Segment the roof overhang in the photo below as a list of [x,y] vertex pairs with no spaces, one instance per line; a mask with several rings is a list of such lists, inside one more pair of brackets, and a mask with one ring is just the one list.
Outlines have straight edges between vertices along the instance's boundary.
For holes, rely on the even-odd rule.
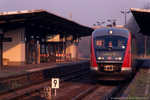
[[142,9],[136,8],[132,8],[130,9],[136,21],[140,28],[140,31],[139,32],[145,35],[150,35],[150,9]]
[[6,31],[13,29],[24,27],[26,27],[30,28],[34,27],[35,31],[37,29],[41,29],[45,31],[43,32],[50,33],[48,32],[58,33],[56,34],[63,32],[72,34],[76,34],[80,37],[83,36],[87,36],[91,35],[91,34],[94,29],[91,28],[80,24],[76,22],[69,20],[65,18],[49,12],[45,10],[41,9],[39,10],[30,10],[18,11],[6,12],[0,13],[0,28],[3,28],[5,32]]

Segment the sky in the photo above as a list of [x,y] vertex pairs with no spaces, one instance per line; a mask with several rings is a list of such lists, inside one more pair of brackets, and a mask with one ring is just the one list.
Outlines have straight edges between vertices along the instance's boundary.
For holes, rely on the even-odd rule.
[[[92,24],[97,24],[97,21],[101,22],[105,22],[104,26],[111,23],[106,20],[117,20],[116,23],[118,25],[124,25],[124,14],[121,13],[121,11],[129,11],[131,7],[132,8],[142,8],[144,5],[145,4],[150,2],[150,0],[0,0],[0,12],[17,11],[24,10],[43,9],[44,9],[57,15],[64,17],[68,19],[70,18],[70,13],[72,13],[72,20],[80,24],[85,25],[91,27],[94,25]],[[127,16],[127,21],[132,15],[130,12]]]

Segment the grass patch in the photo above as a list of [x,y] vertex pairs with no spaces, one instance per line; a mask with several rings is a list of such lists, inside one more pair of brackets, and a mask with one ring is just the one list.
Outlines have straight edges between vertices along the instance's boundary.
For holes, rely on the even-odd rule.
[[143,70],[145,69],[140,69],[139,73],[137,73],[136,79],[133,80],[133,82],[130,87],[127,97],[130,98],[145,97],[145,95],[144,95],[147,83],[147,78],[149,77],[147,71]]
[[[0,91],[7,90],[15,88],[22,86],[22,82],[21,84],[16,82],[11,82],[9,83],[0,83]],[[0,77],[4,77],[16,75],[26,73],[28,71],[23,70],[25,71],[12,72],[1,73],[0,76]]]
[[22,85],[16,82],[14,82],[10,83],[10,85],[11,89],[16,88],[22,86]]
[[22,84],[16,82],[12,82],[9,84],[4,84],[0,83],[0,91],[2,91],[16,88],[22,86]]

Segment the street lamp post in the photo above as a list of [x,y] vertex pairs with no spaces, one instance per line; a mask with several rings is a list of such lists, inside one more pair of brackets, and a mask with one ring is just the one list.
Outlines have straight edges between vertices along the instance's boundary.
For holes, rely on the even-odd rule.
[[100,28],[102,25],[103,24],[106,22],[101,22],[97,21],[97,25],[95,24],[93,24],[93,27],[96,28]]
[[125,28],[126,26],[126,16],[129,12],[130,14],[130,11],[121,11],[121,13],[125,14]]
[[93,26],[96,26],[96,24],[93,24]]
[[114,22],[115,24],[116,20],[106,20],[112,23],[111,24],[113,27],[114,25],[113,24]]
[[103,23],[104,24],[106,22],[101,22],[97,21],[98,25],[96,25],[101,27]]

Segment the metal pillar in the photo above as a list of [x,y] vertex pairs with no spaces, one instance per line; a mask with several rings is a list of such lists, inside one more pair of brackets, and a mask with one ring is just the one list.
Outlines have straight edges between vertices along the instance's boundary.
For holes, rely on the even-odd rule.
[[0,69],[2,67],[3,63],[3,36],[4,35],[0,34]]
[[27,49],[26,53],[28,53],[26,55],[26,60],[28,65],[29,63],[29,42],[27,38],[26,47],[26,51]]
[[60,54],[60,41],[57,46],[58,49],[56,50],[58,50],[57,53]]
[[54,57],[53,58],[54,62],[56,62],[56,43],[54,43],[53,54]]
[[[66,42],[64,42],[64,54],[66,55]],[[66,56],[63,58],[66,60]]]
[[[43,62],[47,62],[47,58],[46,47],[46,41],[44,41],[45,49],[45,53],[44,54],[45,56],[44,57],[45,61]],[[44,40],[45,40],[45,39],[44,38]]]
[[76,61],[78,58],[78,43],[74,43],[76,44]]
[[37,60],[38,64],[40,64],[40,59],[41,55],[40,50],[40,42],[38,45],[38,62]]
[[48,47],[49,58],[49,62],[51,62],[51,44],[49,42]]
[[35,46],[35,64],[37,64],[37,56],[38,58],[37,53],[37,41],[36,39]]

